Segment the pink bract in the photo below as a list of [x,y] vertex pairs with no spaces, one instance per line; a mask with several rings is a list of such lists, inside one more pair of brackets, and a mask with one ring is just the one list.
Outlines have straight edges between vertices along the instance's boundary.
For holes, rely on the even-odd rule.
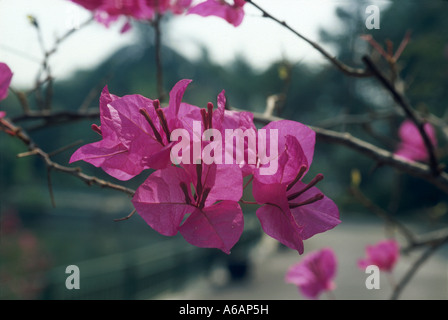
[[[101,23],[108,27],[110,23],[116,21],[121,16],[138,20],[151,20],[156,13],[165,14],[168,10],[176,14],[180,14],[186,11],[190,7],[192,0],[70,0],[95,13],[95,19]],[[129,21],[122,27],[121,32],[123,33],[127,31],[131,28]]]
[[309,253],[298,263],[290,267],[285,277],[285,282],[295,284],[304,296],[310,299],[317,299],[321,293],[335,289],[334,279],[337,271],[337,260],[332,248],[325,248],[320,250]]
[[8,91],[11,81],[13,74],[11,70],[8,66],[8,65],[4,63],[0,63],[0,101],[4,99],[8,96]]
[[399,243],[392,239],[384,240],[379,242],[374,245],[368,245],[366,248],[366,258],[358,260],[358,265],[361,269],[365,269],[368,265],[376,265],[381,271],[391,272],[398,260],[400,256],[400,248]]
[[316,234],[324,232],[333,228],[341,222],[339,218],[339,211],[335,203],[318,190],[315,185],[323,179],[323,175],[318,174],[308,183],[301,182],[310,167],[314,155],[315,133],[307,127],[297,122],[282,120],[264,127],[270,129],[276,129],[280,132],[278,141],[279,149],[279,169],[277,173],[271,176],[262,176],[255,172],[253,183],[253,195],[256,202],[263,205],[256,213],[264,231],[269,235],[283,244],[298,251],[301,255],[304,251],[303,241]]
[[204,17],[211,16],[216,16],[221,18],[225,20],[231,24],[236,27],[242,23],[244,16],[244,11],[243,6],[247,3],[243,0],[234,0],[233,4],[229,4],[229,3],[223,0],[207,0],[194,6],[188,10],[188,14],[196,14]]
[[[409,120],[405,120],[401,125],[399,129],[399,136],[401,140],[395,153],[393,153],[397,156],[399,156],[411,161],[427,161],[430,157],[423,139],[417,127],[413,122]],[[434,148],[437,146],[437,140],[436,133],[434,127],[430,123],[426,123],[424,126],[425,131]]]
[[[261,129],[266,132],[266,139],[267,143],[262,143],[266,150],[258,150],[258,155],[263,154],[268,156],[271,143],[277,144],[278,154],[278,169],[276,173],[271,175],[261,175],[259,170],[254,170],[254,178],[261,183],[282,183],[287,184],[294,180],[299,170],[303,166],[307,167],[303,175],[307,172],[313,160],[315,143],[315,132],[307,126],[295,121],[288,120],[272,121]],[[278,141],[270,141],[271,130],[276,130],[278,134]],[[270,165],[268,164],[259,166],[263,167]],[[258,159],[263,163],[263,159]]]
[[330,230],[340,223],[339,216],[339,211],[335,203],[329,198],[325,196],[315,187],[311,187],[299,180],[289,191],[287,185],[278,183],[272,184],[263,184],[254,180],[253,185],[253,193],[255,200],[263,206],[258,209],[256,214],[265,233],[277,240],[286,246],[296,250],[302,255],[304,251],[303,241],[311,237],[316,234]]
[[[174,130],[179,124],[178,115],[180,111],[182,96],[191,80],[181,80],[171,89],[169,106],[165,108],[160,108],[158,101],[149,99],[139,95],[129,95],[120,98],[109,93],[107,87],[103,90],[100,100],[100,111],[101,127],[94,126],[100,131],[103,140],[86,145],[78,149],[71,157],[70,163],[82,160],[102,169],[110,175],[121,180],[129,180],[145,169],[158,169],[165,168],[171,165],[170,150],[173,144],[170,140],[168,130]],[[166,127],[162,125],[161,119],[165,119]]]
[[150,175],[147,179],[137,190],[132,200],[137,211],[154,230],[166,236],[173,236],[179,232],[190,244],[200,247],[217,248],[228,254],[240,237],[243,230],[243,214],[238,202],[242,195],[242,172],[233,166],[198,164],[200,165],[187,165],[182,168],[175,167],[159,170]]

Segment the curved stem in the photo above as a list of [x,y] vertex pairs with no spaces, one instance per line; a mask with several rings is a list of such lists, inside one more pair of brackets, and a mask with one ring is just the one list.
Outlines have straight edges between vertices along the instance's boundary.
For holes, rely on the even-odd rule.
[[158,13],[156,13],[155,18],[153,22],[153,26],[155,31],[155,54],[156,70],[156,74],[157,88],[158,98],[160,101],[164,101],[166,95],[163,86],[163,70],[161,54],[162,47],[161,40],[161,31],[160,24],[162,16]]
[[360,69],[351,67],[338,60],[336,57],[334,57],[322,47],[320,45],[304,36],[300,33],[292,28],[287,23],[276,18],[269,13],[251,0],[245,0],[249,3],[255,7],[262,12],[264,18],[268,18],[274,21],[287,29],[306,42],[316,49],[319,52],[342,72],[348,76],[359,77],[369,77],[372,75],[369,70]]
[[420,267],[424,264],[438,248],[448,241],[448,238],[447,238],[427,248],[414,264],[410,268],[405,275],[399,282],[395,287],[395,289],[392,294],[390,300],[397,300],[407,284],[409,283],[412,278],[416,273]]

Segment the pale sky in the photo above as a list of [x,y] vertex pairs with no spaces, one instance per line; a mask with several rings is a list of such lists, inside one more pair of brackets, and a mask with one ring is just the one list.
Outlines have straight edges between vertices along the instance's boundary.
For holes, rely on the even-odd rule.
[[[304,63],[318,63],[323,61],[320,54],[290,32],[265,18],[261,18],[259,11],[248,4],[246,8],[246,15],[242,24],[237,29],[218,17],[200,17],[196,15],[176,16],[172,21],[168,32],[163,33],[163,42],[187,57],[193,59],[199,56],[201,45],[205,45],[214,61],[223,64],[232,60],[235,55],[242,55],[256,67],[262,67],[282,57],[286,57],[294,62],[300,61]],[[37,18],[43,32],[46,48],[52,48],[56,37],[62,35],[73,26],[90,18],[90,13],[81,7],[66,0],[0,0],[0,61],[8,64],[14,72],[12,85],[18,87],[32,87],[42,56],[35,30],[26,17],[30,14]],[[104,60],[120,47],[133,43],[135,36],[132,31],[121,35],[119,31],[123,23],[119,21],[108,28],[96,22],[79,31],[61,45],[57,53],[51,59],[52,74],[60,79],[70,76],[74,70],[81,68],[89,68]],[[317,40],[319,27],[336,30],[340,27],[334,17],[334,10],[337,6],[348,2],[341,0],[256,0],[258,4],[275,16],[283,20],[309,38]]]

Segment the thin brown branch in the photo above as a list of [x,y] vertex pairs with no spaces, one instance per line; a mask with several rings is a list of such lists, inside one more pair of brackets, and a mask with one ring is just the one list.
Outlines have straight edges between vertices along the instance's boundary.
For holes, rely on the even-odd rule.
[[130,214],[122,218],[116,219],[113,220],[116,222],[122,221],[130,219],[136,212],[136,209],[134,209]]
[[74,147],[83,143],[83,140],[78,140],[70,144],[57,149],[53,151],[48,153],[48,156],[51,157],[58,154],[63,152]]
[[92,112],[66,111],[52,112],[48,110],[44,110],[40,111],[32,111],[22,115],[12,118],[12,122],[16,123],[19,122],[24,122],[41,120],[42,122],[26,130],[31,131],[47,127],[50,125],[62,124],[88,119],[96,119],[100,116],[100,112],[97,110]]
[[24,92],[20,91],[18,91],[10,87],[9,90],[15,94],[22,108],[23,113],[26,114],[30,113],[30,109],[28,100],[27,96]]
[[155,52],[156,74],[157,88],[158,98],[160,101],[164,101],[166,95],[163,84],[163,75],[162,56],[161,52],[162,48],[161,38],[162,39],[160,24],[161,24],[162,15],[157,13],[152,23],[155,33]]
[[[88,25],[94,20],[93,16],[81,24],[80,24],[79,28],[74,28],[69,30],[56,40],[51,49],[46,49],[43,39],[41,27],[35,17],[29,16],[30,23],[34,26],[37,32],[38,42],[43,54],[43,59],[41,63],[41,66],[36,76],[35,86],[32,91],[35,92],[37,105],[42,110],[50,110],[52,106],[53,92],[53,81],[54,79],[51,73],[50,63],[50,59],[57,51],[61,43],[67,39],[77,31]],[[46,91],[44,96],[42,90],[45,83],[46,85]]]
[[37,150],[34,150],[33,148],[33,150],[25,152],[24,152],[17,154],[17,158],[22,158],[38,154]]
[[[412,162],[396,156],[392,153],[353,136],[347,132],[342,133],[330,130],[323,129],[318,127],[310,126],[316,133],[316,137],[318,141],[340,145],[347,147],[375,161],[381,165],[386,165],[398,170],[399,171],[424,180],[432,184],[444,192],[448,194],[448,174],[442,171],[439,175],[435,176],[430,166],[419,162]],[[262,124],[267,124],[272,121],[284,120],[282,118],[273,116],[269,117],[265,117],[264,115],[253,111],[255,121]],[[239,109],[232,108],[232,110],[237,110]]]
[[54,44],[53,48],[46,52],[46,56],[50,56],[57,52],[59,45],[71,36],[76,32],[82,29],[87,26],[92,22],[94,21],[94,16],[92,15],[91,17],[79,25],[79,27],[70,29],[68,31],[58,38],[56,40]]
[[425,164],[417,162],[411,162],[396,156],[392,153],[357,138],[348,133],[340,133],[315,127],[311,127],[316,133],[317,139],[324,142],[342,145],[350,148],[374,160],[382,165],[388,165],[400,171],[425,180],[437,187],[448,194],[448,174],[442,171],[439,175],[435,176],[431,167]]
[[426,246],[432,246],[436,245],[441,242],[445,242],[448,241],[448,228],[438,230],[434,231],[421,235],[419,235],[417,239],[402,250],[404,254],[405,253],[408,253],[416,249]]
[[406,226],[396,219],[392,217],[392,215],[374,203],[368,198],[364,194],[358,187],[352,186],[350,189],[351,194],[365,207],[372,212],[389,224],[394,226],[406,239],[409,245],[410,246],[414,246],[417,242],[416,237],[413,232],[409,230]]
[[319,52],[330,62],[334,65],[342,72],[346,75],[354,77],[370,77],[371,73],[367,70],[355,68],[349,66],[340,61],[335,57],[333,56],[317,43],[309,39],[297,31],[295,30],[284,21],[282,21],[273,16],[265,10],[251,0],[245,0],[249,3],[255,7],[262,12],[264,18],[268,18],[274,21],[284,27],[303,40],[309,44]]
[[418,270],[436,251],[439,248],[448,241],[448,237],[433,244],[427,248],[415,262],[414,262],[410,268],[398,283],[393,291],[390,300],[397,300],[403,291],[406,286],[414,276]]
[[[79,179],[89,185],[97,185],[103,188],[111,189],[122,192],[130,196],[134,195],[135,191],[132,189],[106,181],[96,177],[85,174],[79,167],[68,167],[52,161],[50,156],[36,145],[34,141],[27,135],[21,127],[15,125],[9,121],[2,119],[1,125],[3,129],[7,130],[13,136],[19,139],[28,149],[30,154],[38,155],[44,162],[48,171],[52,170],[71,175]],[[51,190],[51,182],[49,179],[49,189]]]
[[371,112],[363,114],[342,114],[334,117],[319,121],[317,125],[318,127],[328,129],[336,126],[340,126],[341,124],[348,125],[358,125],[371,124],[372,121],[389,119],[397,115],[397,113],[394,109],[393,111],[389,111]]
[[372,61],[368,56],[364,56],[362,60],[380,82],[390,93],[399,106],[402,108],[408,118],[416,125],[423,140],[429,155],[429,161],[431,170],[434,176],[440,175],[440,170],[437,158],[435,152],[434,147],[424,128],[424,123],[417,114],[412,107],[401,94],[397,91],[395,87],[378,69]]

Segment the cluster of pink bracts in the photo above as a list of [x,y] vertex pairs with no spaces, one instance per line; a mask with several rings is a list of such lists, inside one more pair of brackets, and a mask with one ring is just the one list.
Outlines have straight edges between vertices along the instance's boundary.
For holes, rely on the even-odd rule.
[[204,17],[209,16],[216,16],[224,19],[232,25],[237,26],[242,23],[244,16],[244,12],[243,7],[247,1],[243,0],[234,0],[232,4],[222,0],[208,0],[195,4],[190,0],[70,0],[95,13],[95,19],[107,26],[122,16],[128,18],[128,20],[121,29],[121,32],[127,32],[130,28],[129,18],[148,21],[154,19],[156,14],[161,15],[170,12],[177,15],[184,14],[196,14]]
[[[213,128],[224,138],[226,130],[257,131],[251,113],[225,110],[226,99],[223,91],[219,94],[216,109],[212,103],[208,103],[207,108],[201,108],[182,102],[182,97],[191,80],[181,80],[171,89],[168,106],[162,107],[158,100],[151,100],[140,95],[114,96],[105,87],[100,99],[101,126],[92,125],[94,129],[102,136],[102,140],[81,147],[72,156],[70,162],[83,160],[101,168],[116,179],[129,180],[148,168],[155,170],[137,190],[132,200],[136,210],[151,227],[163,235],[172,236],[180,232],[189,243],[199,247],[218,248],[227,253],[238,241],[243,231],[244,219],[240,204],[243,193],[245,177],[252,177],[253,197],[261,207],[256,212],[265,233],[303,254],[303,241],[318,233],[331,229],[340,223],[338,209],[334,202],[322,194],[315,186],[324,177],[319,174],[308,183],[301,182],[312,162],[315,142],[315,132],[299,122],[284,120],[273,122],[258,130],[277,131],[277,141],[270,141],[270,135],[266,134],[266,143],[278,145],[277,170],[271,175],[261,175],[259,170],[270,164],[257,161],[253,164],[234,161],[230,163],[198,163],[191,158],[181,163],[172,163],[172,152],[178,141],[171,141],[172,133],[181,128],[191,136],[198,134],[192,131],[194,122],[201,124],[200,137],[204,136],[204,131]],[[223,141],[211,140],[201,142],[201,154],[212,145],[224,145]],[[246,140],[243,151],[246,155],[250,150]],[[234,158],[238,155],[232,149],[231,153]],[[195,148],[187,144],[187,149]]]
[[[334,252],[331,248],[327,247],[320,250],[308,253],[300,262],[295,264],[290,267],[285,277],[286,282],[296,285],[302,294],[309,299],[317,299],[322,293],[331,291],[336,288],[335,279],[337,272],[337,259]],[[366,248],[366,258],[358,260],[358,267],[364,271],[370,265],[376,266],[380,270],[386,272],[391,273],[397,262],[400,256],[400,247],[397,241],[390,239],[380,241],[374,245],[368,245]]]

